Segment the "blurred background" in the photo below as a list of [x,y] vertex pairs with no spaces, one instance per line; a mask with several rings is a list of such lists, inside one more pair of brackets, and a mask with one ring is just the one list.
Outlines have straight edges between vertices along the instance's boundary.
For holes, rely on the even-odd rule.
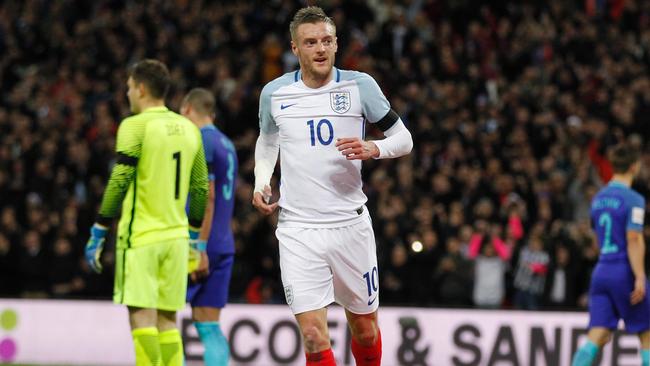
[[[176,111],[185,92],[194,87],[210,88],[218,99],[217,125],[235,142],[241,167],[237,182],[234,228],[237,251],[231,286],[230,302],[258,304],[284,303],[274,231],[276,217],[262,218],[251,206],[255,142],[258,132],[258,99],[263,84],[299,66],[290,49],[288,25],[295,11],[308,3],[321,5],[336,23],[339,48],[335,66],[372,74],[415,138],[413,154],[395,161],[364,162],[363,175],[378,246],[382,305],[520,309],[584,309],[590,274],[599,253],[589,222],[589,200],[613,174],[605,152],[613,144],[627,140],[643,150],[644,167],[633,187],[650,201],[650,76],[650,2],[641,0],[521,1],[430,0],[262,1],[118,1],[28,0],[0,1],[0,296],[12,298],[109,299],[112,295],[113,239],[103,257],[105,273],[93,275],[81,258],[114,158],[115,134],[120,121],[130,114],[126,97],[126,68],[142,58],[156,58],[168,64],[175,82],[167,104]],[[381,132],[369,126],[370,138],[381,138]],[[650,226],[645,227],[646,242],[650,242]]]

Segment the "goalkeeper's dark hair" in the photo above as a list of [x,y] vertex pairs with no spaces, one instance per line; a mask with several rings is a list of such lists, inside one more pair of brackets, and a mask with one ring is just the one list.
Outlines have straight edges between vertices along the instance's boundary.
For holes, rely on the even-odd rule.
[[182,106],[188,104],[195,110],[200,114],[214,118],[215,116],[216,103],[215,98],[213,93],[208,90],[204,88],[194,88],[187,93],[182,102]]
[[322,8],[315,6],[308,6],[297,11],[292,20],[290,24],[290,32],[292,40],[296,40],[296,31],[298,27],[302,24],[310,23],[313,24],[321,22],[331,25],[334,31],[334,34],[336,34],[336,28],[335,24],[331,18],[326,15]]
[[632,165],[639,161],[640,157],[640,151],[628,143],[621,143],[614,146],[610,152],[609,156],[614,172],[618,174],[624,174],[628,172]]
[[150,59],[146,59],[133,64],[129,69],[128,76],[132,78],[137,83],[143,83],[146,87],[152,97],[156,99],[165,99],[171,84],[171,77],[168,69],[166,65],[158,60]]

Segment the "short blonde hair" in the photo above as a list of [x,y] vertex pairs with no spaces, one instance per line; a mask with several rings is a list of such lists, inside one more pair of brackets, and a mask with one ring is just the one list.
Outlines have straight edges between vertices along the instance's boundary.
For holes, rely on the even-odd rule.
[[206,89],[202,88],[194,88],[187,93],[182,102],[182,105],[189,105],[198,113],[206,116],[210,116],[214,118],[215,113],[216,103],[213,93]]
[[332,19],[326,15],[322,8],[315,6],[308,6],[297,11],[292,20],[290,24],[290,29],[291,39],[295,41],[296,39],[296,31],[299,26],[303,24],[309,23],[313,24],[321,22],[325,22],[326,24],[331,25],[334,31],[334,34],[336,34],[336,27]]

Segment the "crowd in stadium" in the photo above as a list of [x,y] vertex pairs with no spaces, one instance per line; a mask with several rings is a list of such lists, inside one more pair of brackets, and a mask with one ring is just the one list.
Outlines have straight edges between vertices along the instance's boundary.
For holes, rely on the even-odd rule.
[[[395,305],[538,309],[585,307],[590,274],[598,255],[598,246],[590,228],[589,200],[612,174],[606,151],[614,143],[626,140],[644,150],[645,167],[633,187],[650,198],[650,75],[650,3],[642,0],[569,2],[560,0],[498,2],[417,0],[387,1],[318,1],[337,24],[338,47],[337,67],[362,71],[373,75],[414,136],[413,154],[396,162],[374,161],[364,163],[365,190],[377,240],[382,305]],[[101,275],[90,273],[82,254],[114,157],[115,134],[120,120],[129,115],[126,93],[126,66],[137,60],[154,57],[169,65],[176,85],[167,104],[177,111],[183,94],[192,87],[207,87],[218,95],[217,125],[235,141],[240,163],[235,214],[236,257],[231,286],[231,302],[283,303],[278,263],[277,242],[273,233],[276,217],[264,218],[251,207],[255,140],[258,133],[258,99],[263,84],[298,67],[289,47],[288,22],[301,3],[297,1],[84,1],[29,1],[0,3],[0,78],[3,91],[0,97],[0,297],[111,298],[113,251],[107,250],[102,258],[105,270]],[[380,131],[368,126],[369,138],[382,136]],[[650,226],[645,228],[646,243],[650,241]]]

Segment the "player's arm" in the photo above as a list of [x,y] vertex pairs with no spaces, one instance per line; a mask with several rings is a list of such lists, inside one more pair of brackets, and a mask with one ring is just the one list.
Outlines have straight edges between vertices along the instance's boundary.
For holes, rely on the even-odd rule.
[[[202,138],[206,164],[208,173],[208,197],[204,216],[198,236],[198,240],[192,249],[199,252],[200,259],[198,267],[195,271],[191,273],[191,277],[192,281],[196,281],[201,278],[206,277],[209,273],[209,259],[206,252],[207,248],[207,244],[212,228],[215,206],[215,181],[216,177],[215,167],[220,167],[225,166],[225,162],[219,161],[217,166],[214,161],[216,157],[215,152],[214,140],[211,134],[203,131],[201,133]],[[205,246],[205,250],[198,250],[203,248]]]
[[366,160],[372,158],[377,159],[396,158],[406,155],[411,152],[413,145],[412,135],[395,112],[391,110],[389,115],[385,116],[390,119],[396,118],[390,128],[383,131],[385,138],[381,140],[365,141],[355,137],[351,138],[341,138],[337,139],[336,146],[341,153],[349,160]]
[[635,277],[635,286],[630,299],[632,304],[636,304],[642,301],[645,296],[646,288],[646,277],[644,265],[645,251],[645,244],[643,234],[643,228],[645,208],[645,203],[642,199],[635,203],[632,207],[627,225],[627,230],[626,234],[627,242],[628,259]]
[[116,150],[117,159],[110,176],[107,186],[103,195],[99,213],[96,222],[91,229],[91,235],[85,250],[86,259],[90,267],[96,272],[101,272],[101,264],[99,260],[103,247],[104,239],[113,219],[118,216],[122,202],[135,175],[137,164],[140,157],[144,135],[144,126],[143,122],[126,119],[121,123],[117,133]]
[[198,267],[190,276],[192,281],[196,281],[209,275],[209,267],[210,263],[206,252],[214,215],[215,199],[215,187],[214,180],[211,179],[208,184],[208,195],[205,213],[199,234],[197,244],[192,249],[197,251],[200,258],[199,261]]
[[214,180],[209,180],[208,185],[208,192],[207,200],[204,217],[201,226],[199,237],[199,239],[207,242],[212,228],[212,224],[214,215],[215,203],[215,187]]
[[372,158],[376,159],[395,158],[406,155],[411,152],[413,145],[412,136],[397,113],[390,108],[390,104],[373,78],[365,74],[361,74],[357,80],[362,100],[362,112],[366,119],[380,128],[385,136],[383,140],[364,141],[356,137],[346,137],[337,139],[336,146],[348,160],[366,160]]
[[378,155],[373,157],[378,159],[395,158],[403,156],[411,152],[413,145],[412,135],[406,127],[395,111],[391,109],[387,115],[380,121],[378,123],[379,128],[383,131],[385,138],[381,140],[371,141],[378,147]]
[[190,229],[198,232],[200,229],[204,218],[208,196],[208,171],[205,158],[203,145],[201,142],[200,147],[195,156],[191,171],[189,191],[190,195],[188,218]]
[[189,224],[189,243],[190,249],[188,265],[188,271],[191,275],[193,281],[205,274],[207,271],[208,262],[206,253],[207,245],[206,237],[202,238],[200,236],[202,223],[205,215],[208,186],[208,168],[207,168],[203,142],[200,142],[198,150],[194,158],[190,175],[188,220]]
[[276,165],[279,151],[279,137],[278,133],[270,134],[260,133],[256,143],[255,154],[255,166],[254,170],[255,180],[254,192],[259,193],[264,195],[264,199],[268,202],[270,192],[266,192],[270,187],[270,181]]
[[635,288],[631,296],[631,301],[633,305],[643,300],[645,293],[645,288],[646,278],[644,266],[645,248],[644,238],[642,232],[631,230],[627,231],[628,256],[635,278]]
[[205,207],[205,211],[198,239],[207,243],[211,232],[214,214],[215,200],[215,183],[216,175],[215,168],[225,166],[225,162],[219,161],[215,165],[215,158],[219,159],[215,153],[214,138],[210,133],[202,131],[201,135],[204,151],[205,163],[207,170],[208,185],[207,198],[207,202]]
[[277,207],[278,203],[269,204],[271,193],[270,181],[276,165],[279,151],[279,130],[273,119],[271,112],[271,96],[266,89],[262,91],[260,98],[259,120],[260,118],[260,133],[256,143],[255,152],[255,167],[254,169],[255,181],[252,204],[258,211],[265,215],[271,214]]

